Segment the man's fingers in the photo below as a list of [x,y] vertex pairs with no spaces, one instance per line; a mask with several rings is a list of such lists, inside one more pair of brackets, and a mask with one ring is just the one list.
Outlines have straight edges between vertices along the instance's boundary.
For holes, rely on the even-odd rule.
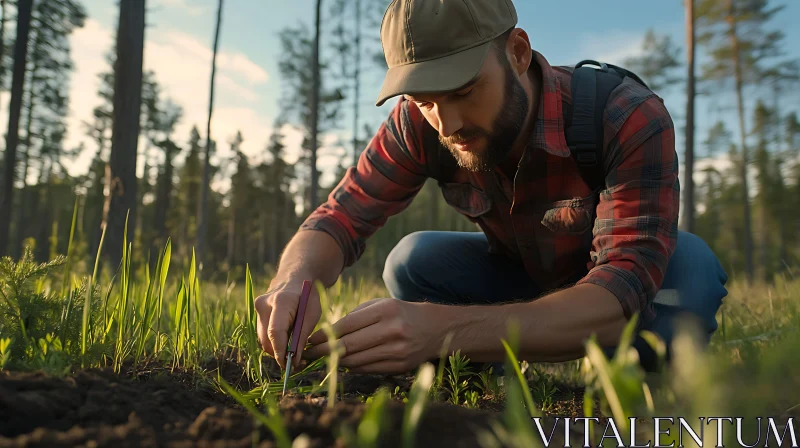
[[[374,325],[370,325],[345,335],[336,341],[338,347],[342,356],[344,357],[367,350],[380,345],[385,340],[383,332]],[[306,350],[307,358],[314,359],[331,354],[331,345],[329,340]]]
[[[289,326],[293,322],[296,311],[297,300],[293,301],[284,299],[276,298],[273,306],[272,313],[267,332],[269,340],[272,346],[274,355],[281,369],[285,369],[286,354],[288,341]],[[291,305],[294,301],[294,307]]]
[[273,356],[274,356],[272,346],[267,334],[268,325],[270,321],[272,310],[267,301],[267,296],[262,296],[255,299],[254,304],[255,311],[257,312],[257,334],[259,342],[261,345],[263,350]]
[[[351,312],[332,325],[334,335],[338,338],[378,322],[381,318],[381,314],[369,308]],[[309,338],[309,343],[316,345],[324,343],[328,340],[327,334],[323,330],[319,330]]]
[[402,359],[402,355],[404,346],[401,342],[391,342],[386,344],[382,344],[360,351],[354,351],[347,354],[339,360],[339,365],[349,368],[357,368],[383,361],[388,361]]
[[405,361],[399,360],[384,360],[354,368],[349,369],[351,373],[370,374],[393,374],[406,373],[412,370],[407,368]]
[[378,299],[374,299],[364,302],[360,304],[351,311],[351,313],[361,310],[365,308],[376,304],[385,299]]

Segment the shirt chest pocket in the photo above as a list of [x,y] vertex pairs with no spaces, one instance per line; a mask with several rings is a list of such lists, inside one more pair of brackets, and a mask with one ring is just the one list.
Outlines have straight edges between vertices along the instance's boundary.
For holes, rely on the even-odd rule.
[[557,201],[539,205],[537,215],[541,217],[541,224],[556,235],[582,235],[593,228],[598,198],[597,194],[593,194],[589,196]]
[[445,201],[458,212],[466,216],[472,220],[476,220],[490,211],[492,207],[491,199],[486,193],[474,187],[470,184],[458,183],[439,183]]

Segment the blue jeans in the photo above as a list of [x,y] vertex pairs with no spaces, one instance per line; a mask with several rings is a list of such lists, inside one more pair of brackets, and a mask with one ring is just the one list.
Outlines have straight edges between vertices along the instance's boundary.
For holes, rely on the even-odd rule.
[[[426,301],[445,304],[467,305],[530,300],[544,293],[530,279],[522,264],[500,255],[488,253],[488,242],[483,232],[458,232],[424,231],[410,234],[402,239],[388,256],[382,277],[392,298],[408,301]],[[703,342],[707,345],[717,328],[716,314],[727,292],[725,286],[727,276],[717,258],[706,243],[696,235],[679,231],[676,250],[670,259],[662,286],[654,302],[656,318],[642,327],[659,335],[667,345],[667,362],[670,358],[670,346],[678,320],[694,317],[707,336]],[[641,365],[645,370],[654,371],[660,368],[656,354],[638,334],[632,345],[639,351]],[[612,356],[616,347],[605,347],[606,354]]]

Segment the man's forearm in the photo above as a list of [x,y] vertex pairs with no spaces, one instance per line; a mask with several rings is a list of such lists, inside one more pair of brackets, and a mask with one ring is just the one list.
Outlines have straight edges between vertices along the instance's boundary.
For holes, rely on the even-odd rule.
[[299,279],[311,279],[320,281],[326,286],[330,286],[335,283],[341,273],[344,262],[344,255],[336,242],[330,235],[323,231],[301,230],[295,235],[282,253],[279,264],[279,268],[273,283]]
[[579,358],[585,355],[584,342],[595,332],[601,346],[613,346],[617,344],[622,331],[627,322],[618,299],[606,289],[592,284],[582,284],[559,291],[531,302],[478,307],[474,306],[463,307],[431,304],[425,304],[436,317],[433,321],[446,323],[437,342],[439,347],[431,348],[438,353],[447,332],[454,333],[449,351],[461,349],[462,354],[477,362],[505,359],[505,351],[500,339],[508,337],[508,322],[517,320],[519,331],[519,358],[532,362],[559,362]]

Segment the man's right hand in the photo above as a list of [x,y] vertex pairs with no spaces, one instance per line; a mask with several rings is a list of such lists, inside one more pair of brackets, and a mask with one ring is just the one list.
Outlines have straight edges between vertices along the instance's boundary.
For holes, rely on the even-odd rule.
[[[269,292],[258,297],[254,301],[254,307],[258,315],[257,324],[258,337],[264,351],[275,357],[281,369],[285,369],[286,356],[290,334],[293,328],[298,309],[303,280],[295,281],[292,280],[274,283]],[[316,287],[312,285],[296,353],[292,360],[293,368],[297,367],[302,359],[303,350],[311,333],[321,317],[321,308],[319,296]]]

